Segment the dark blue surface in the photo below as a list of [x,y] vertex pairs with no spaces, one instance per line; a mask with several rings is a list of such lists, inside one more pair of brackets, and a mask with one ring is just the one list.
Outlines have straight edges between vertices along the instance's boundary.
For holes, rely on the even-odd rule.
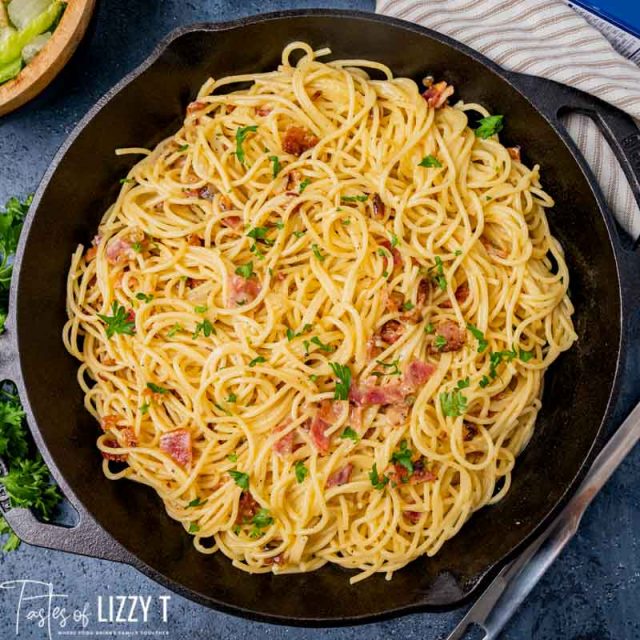
[[[285,8],[321,6],[373,10],[374,0],[317,1],[269,0],[240,2],[165,0],[102,0],[94,29],[73,60],[45,93],[18,112],[0,120],[0,202],[12,195],[33,192],[56,150],[78,120],[105,91],[147,56],[159,39],[177,26],[199,21],[216,21]],[[589,510],[574,541],[537,588],[502,636],[506,639],[618,640],[640,638],[640,450],[634,451]],[[97,598],[101,595],[161,595],[169,593],[127,566],[23,546],[19,552],[0,556],[0,581],[35,580],[53,583],[57,593],[67,594],[67,610],[82,608],[87,601],[92,616],[87,629],[91,631],[166,632],[162,637],[174,639],[289,638],[307,640],[348,638],[422,640],[441,637],[463,614],[417,615],[363,627],[328,630],[307,630],[253,623],[210,611],[174,595],[168,605],[168,624],[158,620],[157,600],[152,606],[153,618],[147,623],[137,622],[108,625],[97,620]],[[16,591],[0,590],[0,640],[15,638]],[[38,628],[35,622],[26,622],[21,628],[18,638],[39,639],[48,637],[47,628]],[[638,397],[638,389],[628,389],[624,397],[626,407]],[[80,625],[69,621],[64,630],[80,629]],[[57,623],[53,624],[51,637],[57,637]]]
[[573,2],[616,24],[622,28],[640,37],[640,3],[635,0],[570,0]]

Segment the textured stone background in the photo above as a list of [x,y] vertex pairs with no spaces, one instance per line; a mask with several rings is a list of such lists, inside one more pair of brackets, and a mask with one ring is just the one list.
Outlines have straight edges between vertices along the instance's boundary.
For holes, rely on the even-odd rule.
[[[0,203],[13,194],[26,194],[34,190],[59,145],[84,113],[111,86],[146,57],[158,40],[176,26],[193,22],[224,20],[277,9],[317,6],[373,10],[374,0],[305,1],[301,0],[222,1],[216,0],[101,0],[95,27],[75,57],[49,89],[25,108],[0,120]],[[636,486],[640,478],[640,450],[635,450],[588,511],[576,538],[537,588],[502,635],[506,639],[618,640],[640,638],[640,492]],[[384,623],[330,630],[309,630],[253,623],[205,609],[174,595],[169,605],[169,622],[166,626],[157,622],[114,626],[90,624],[89,629],[116,629],[133,634],[145,631],[165,631],[170,639],[291,638],[307,640],[363,637],[372,640],[397,637],[406,640],[439,638],[461,617],[461,611],[437,615],[415,615]],[[86,600],[94,607],[98,594],[164,594],[168,592],[126,566],[23,546],[19,552],[0,556],[0,581],[26,579],[53,582],[58,593],[67,594],[70,607],[81,607]],[[0,639],[15,638],[15,593],[0,590]],[[19,638],[36,639],[47,638],[47,629],[38,629],[33,622],[20,630]],[[640,389],[627,388],[620,413],[638,399]],[[633,346],[637,364],[640,341]]]

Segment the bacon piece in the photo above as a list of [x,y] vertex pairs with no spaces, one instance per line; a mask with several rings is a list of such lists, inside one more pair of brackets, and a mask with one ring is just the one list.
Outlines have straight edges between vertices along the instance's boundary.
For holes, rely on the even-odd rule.
[[137,437],[134,430],[130,427],[124,427],[120,432],[123,436],[126,447],[138,447],[138,442]]
[[114,430],[118,428],[118,422],[121,417],[115,414],[110,414],[101,417],[100,422],[100,426],[104,432],[105,431]]
[[463,441],[467,442],[473,440],[479,431],[477,425],[467,422],[463,422]]
[[187,429],[180,428],[164,434],[160,437],[159,448],[166,453],[181,466],[190,466],[193,456],[191,434]]
[[521,148],[518,144],[517,146],[511,147],[507,147],[507,150],[511,158],[515,161],[520,162],[521,160],[521,156],[520,152]]
[[192,101],[187,107],[187,113],[190,114],[194,113],[206,107],[207,103],[200,101]]
[[97,253],[97,247],[95,246],[91,246],[85,253],[85,260],[90,261],[96,257]]
[[374,193],[372,200],[373,210],[374,216],[381,218],[385,215],[386,209],[385,205],[378,193]]
[[427,301],[429,293],[430,287],[429,280],[422,278],[418,284],[418,288],[416,304],[417,307],[424,307]]
[[313,442],[319,452],[323,455],[329,453],[330,439],[326,434],[326,430],[331,426],[333,422],[339,418],[342,410],[338,404],[329,400],[323,400],[311,423],[310,430],[310,435]]
[[219,208],[223,211],[227,211],[233,208],[233,204],[231,200],[228,196],[224,194],[220,196],[219,201]]
[[211,185],[206,185],[197,189],[187,188],[183,189],[184,194],[190,197],[205,199],[209,200],[213,200],[215,193],[214,187]]
[[221,219],[221,225],[234,229],[238,229],[241,225],[242,221],[240,217],[235,215],[233,216],[227,216]]
[[414,471],[409,480],[410,484],[417,484],[423,482],[433,482],[437,479],[437,475],[427,468],[424,459],[420,458],[419,460],[413,462]]
[[[291,431],[277,440],[273,445],[274,452],[283,457],[291,454],[293,450],[294,439],[295,433]],[[287,419],[274,428],[274,432],[279,432],[285,429],[290,424],[290,420]]]
[[297,126],[289,126],[286,131],[283,140],[282,147],[285,152],[297,156],[299,156],[316,145],[319,141],[318,137],[305,128]]
[[425,384],[427,381],[435,371],[436,367],[420,360],[414,360],[409,364],[404,373],[403,386],[410,393],[414,391],[419,387]]
[[353,468],[353,464],[349,463],[345,465],[345,466],[331,474],[328,478],[326,484],[326,488],[330,488],[336,486],[340,486],[349,482]]
[[383,292],[383,299],[385,306],[386,310],[391,313],[395,313],[401,308],[404,303],[404,296],[402,293],[391,290],[391,292],[387,286]]
[[322,96],[322,91],[318,90],[317,90],[310,96],[311,101],[315,101],[316,100]]
[[197,246],[199,247],[203,245],[203,242],[201,238],[196,234],[191,233],[187,237],[187,241],[188,245],[193,246]]
[[[456,288],[456,290],[454,294],[455,298],[459,304],[463,304],[468,297],[470,292],[468,283],[464,282]],[[445,308],[452,308],[452,303],[449,299],[440,304],[440,307]]]
[[[128,457],[126,453],[121,454],[117,454],[104,451],[100,452],[104,459],[117,462],[125,462]],[[119,444],[114,440],[105,440],[104,443],[107,446],[111,448],[118,448]]]
[[238,507],[238,512],[236,520],[236,524],[241,524],[253,518],[259,510],[260,506],[258,502],[253,497],[249,492],[243,491],[241,494]]
[[397,426],[405,423],[408,417],[410,407],[405,404],[398,404],[396,405],[392,405],[387,408],[385,414],[388,420],[393,426]]
[[261,285],[257,278],[253,277],[249,278],[244,278],[236,274],[231,274],[228,279],[228,286],[229,290],[227,307],[233,307],[252,302],[257,297],[261,290]]
[[108,243],[106,251],[107,260],[110,264],[115,265],[134,257],[135,254],[133,250],[130,242],[122,238],[114,238]]
[[489,255],[493,257],[506,258],[508,254],[505,250],[492,243],[492,242],[482,237],[481,236],[480,241]]
[[421,94],[426,101],[429,107],[436,109],[441,108],[445,104],[447,100],[454,92],[454,87],[447,84],[444,80],[427,87],[425,91]]
[[449,320],[439,323],[435,334],[441,336],[446,339],[446,344],[439,348],[435,346],[435,341],[432,341],[429,348],[431,353],[439,353],[457,351],[461,349],[466,340],[466,333],[456,322]]
[[391,242],[387,239],[379,240],[379,244],[390,252],[393,258],[393,267],[394,273],[402,268],[403,264],[402,256],[400,252],[396,247],[392,247]]
[[413,524],[417,524],[420,520],[423,514],[420,512],[409,510],[404,510],[403,513],[406,518]]
[[255,108],[255,111],[256,115],[261,116],[266,116],[270,114],[272,110],[270,107],[263,105]]
[[355,431],[359,432],[362,428],[363,408],[358,406],[350,405],[349,416],[349,422],[351,426]]
[[264,563],[267,565],[272,565],[281,566],[286,564],[285,555],[284,553],[281,553],[269,558],[264,558]]
[[388,344],[393,344],[401,338],[404,332],[404,325],[397,320],[389,320],[383,324],[379,331],[374,337],[379,337],[384,342]]
[[302,175],[300,171],[296,170],[292,170],[286,175],[285,191],[287,191],[287,195],[291,195],[296,196],[298,195],[299,186],[302,180]]

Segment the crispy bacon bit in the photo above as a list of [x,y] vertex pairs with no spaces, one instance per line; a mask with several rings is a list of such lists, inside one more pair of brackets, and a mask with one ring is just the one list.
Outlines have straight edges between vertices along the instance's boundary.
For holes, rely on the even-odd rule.
[[240,217],[235,215],[233,216],[227,216],[221,219],[221,225],[237,230],[241,226],[242,221]]
[[359,433],[362,427],[363,408],[358,406],[350,405],[349,416],[349,423],[354,430],[355,430]]
[[[467,299],[470,292],[468,283],[464,282],[456,288],[456,290],[454,294],[455,298],[459,304],[463,304]],[[443,308],[452,308],[452,302],[449,300],[447,300],[439,305]]]
[[426,100],[429,107],[436,109],[441,108],[445,104],[447,100],[454,92],[454,87],[449,85],[445,81],[441,81],[430,85],[422,94],[423,98]]
[[108,243],[106,251],[107,260],[110,264],[115,265],[125,261],[129,258],[133,258],[134,253],[130,242],[121,238],[114,238]]
[[85,257],[87,261],[89,261],[95,258],[97,254],[97,247],[95,246],[91,246],[85,253]]
[[417,524],[420,520],[422,516],[422,513],[420,512],[410,510],[406,510],[403,512],[405,517],[413,524]]
[[183,189],[184,194],[190,197],[199,198],[209,200],[213,200],[215,193],[214,187],[211,185],[206,185],[197,189],[187,188]]
[[249,492],[243,491],[240,498],[238,508],[238,512],[236,520],[236,524],[241,524],[249,520],[255,516],[261,506],[259,504]]
[[261,285],[256,277],[244,278],[236,274],[231,274],[228,279],[228,307],[234,307],[250,303],[257,297],[261,290]]
[[437,353],[457,351],[461,349],[466,340],[466,333],[455,321],[447,320],[440,323],[436,330],[436,337],[441,336],[446,340],[446,344],[440,347],[436,346],[434,338],[429,347],[431,353]]
[[384,239],[378,242],[382,247],[386,248],[392,255],[393,259],[393,269],[395,274],[399,269],[401,269],[403,265],[403,261],[402,256],[400,252],[396,247],[392,247],[391,243],[388,239]]
[[416,304],[417,307],[424,307],[427,301],[429,293],[430,287],[428,279],[421,279],[418,285],[418,288]]
[[269,558],[264,558],[264,563],[267,565],[272,565],[281,566],[286,564],[285,557],[285,553],[281,553]]
[[322,96],[322,91],[318,90],[317,90],[310,96],[311,101],[315,101],[316,100]]
[[477,425],[467,422],[463,422],[463,441],[467,442],[473,440],[479,431]]
[[378,193],[374,193],[372,200],[372,203],[374,216],[381,218],[385,215],[386,209],[385,205]]
[[[122,454],[117,454],[104,451],[101,451],[101,454],[104,459],[117,462],[122,462],[126,461],[128,457],[126,453]],[[104,441],[105,446],[112,448],[119,448],[119,444],[114,440],[109,439]]]
[[378,337],[384,342],[388,344],[393,344],[401,338],[404,332],[404,325],[397,320],[389,320],[383,324],[383,325],[379,331],[373,338]]
[[207,103],[200,101],[195,101],[190,103],[187,107],[187,113],[190,114],[194,113],[206,107]]
[[166,453],[181,466],[188,466],[192,463],[193,454],[191,436],[190,432],[186,429],[180,428],[164,434],[160,437],[159,448]]
[[392,313],[396,313],[401,308],[404,303],[404,296],[402,293],[391,290],[391,292],[387,286],[383,293],[383,301],[384,301],[386,310]]
[[482,237],[481,236],[480,241],[489,255],[493,257],[506,258],[508,254],[505,250]]
[[339,417],[342,410],[339,404],[325,399],[321,404],[318,411],[311,422],[310,431],[311,438],[314,444],[321,454],[328,454],[330,445],[330,438],[326,435],[326,431]]
[[414,471],[409,481],[412,484],[417,484],[423,482],[433,482],[437,479],[437,475],[428,469],[423,458],[421,458],[413,462]]
[[349,482],[353,468],[353,464],[349,463],[345,465],[345,466],[331,474],[328,478],[326,483],[326,487],[329,488],[336,486],[340,486]]
[[[282,457],[289,455],[293,452],[294,437],[295,435],[293,431],[291,431],[277,440],[273,445],[273,450]],[[287,419],[274,428],[274,432],[281,432],[290,424],[290,420]]]
[[201,238],[196,234],[189,234],[187,237],[187,241],[188,245],[193,246],[197,246],[199,247],[203,245],[203,242]]
[[106,366],[112,366],[116,365],[116,360],[110,357],[106,357],[101,359],[102,364]]
[[299,156],[316,145],[319,141],[318,137],[305,128],[297,126],[289,126],[285,133],[282,145],[284,151],[293,155]]
[[104,432],[105,431],[114,430],[118,428],[118,422],[121,417],[115,414],[112,414],[104,416],[100,419],[100,426]]
[[425,384],[435,371],[436,367],[420,360],[413,360],[406,369],[404,375],[403,385],[410,393],[414,391],[419,387]]
[[261,116],[266,116],[270,114],[272,110],[270,107],[263,105],[261,106],[256,108],[255,111],[256,115]]
[[521,148],[518,144],[517,146],[511,147],[507,147],[507,150],[511,158],[516,161],[519,162],[521,161],[521,156],[520,152]]
[[130,427],[126,427],[120,431],[123,436],[126,447],[137,447],[138,441],[134,430]]
[[405,423],[408,417],[410,408],[407,404],[398,404],[396,405],[392,405],[387,408],[385,414],[390,424],[396,426],[400,425]]
[[220,196],[218,204],[219,204],[219,208],[223,211],[227,211],[233,208],[233,204],[230,198],[226,195],[222,194]]
[[297,196],[299,188],[302,178],[301,172],[297,170],[292,170],[287,174],[285,188],[287,195]]

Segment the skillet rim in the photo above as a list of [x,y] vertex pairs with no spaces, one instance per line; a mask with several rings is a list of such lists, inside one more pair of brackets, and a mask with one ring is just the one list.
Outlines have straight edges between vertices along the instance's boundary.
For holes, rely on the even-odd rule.
[[[19,389],[28,418],[28,425],[38,447],[60,487],[82,517],[88,518],[104,538],[109,540],[120,553],[117,560],[131,565],[158,583],[191,600],[210,608],[249,619],[281,625],[324,627],[362,624],[420,612],[434,613],[459,608],[479,596],[495,574],[527,546],[550,523],[574,492],[603,441],[605,426],[611,419],[620,394],[621,375],[626,360],[624,346],[627,340],[624,331],[626,312],[623,295],[620,261],[621,248],[611,216],[592,171],[566,132],[557,126],[517,83],[518,74],[505,70],[479,52],[447,36],[417,24],[392,17],[363,11],[321,8],[285,10],[259,14],[222,22],[203,22],[177,27],[164,36],[141,63],[127,74],[101,97],[78,122],[54,155],[37,188],[17,249],[10,295],[7,348],[11,353],[9,372]],[[85,503],[80,501],[56,465],[35,421],[22,371],[22,361],[19,353],[20,331],[16,321],[18,292],[22,275],[22,260],[31,229],[43,196],[68,151],[83,131],[114,97],[156,63],[175,41],[189,33],[231,31],[251,25],[278,20],[316,17],[338,18],[343,17],[375,22],[412,32],[439,42],[470,57],[492,72],[523,98],[546,122],[556,136],[567,148],[587,182],[606,229],[617,278],[616,290],[620,328],[620,338],[617,345],[616,364],[605,410],[592,443],[577,472],[556,503],[529,533],[505,555],[479,575],[477,581],[463,597],[443,605],[413,603],[374,613],[336,618],[326,617],[286,618],[279,615],[261,613],[241,606],[231,605],[186,587],[149,565],[131,552],[98,523]],[[551,82],[539,77],[541,83]]]

